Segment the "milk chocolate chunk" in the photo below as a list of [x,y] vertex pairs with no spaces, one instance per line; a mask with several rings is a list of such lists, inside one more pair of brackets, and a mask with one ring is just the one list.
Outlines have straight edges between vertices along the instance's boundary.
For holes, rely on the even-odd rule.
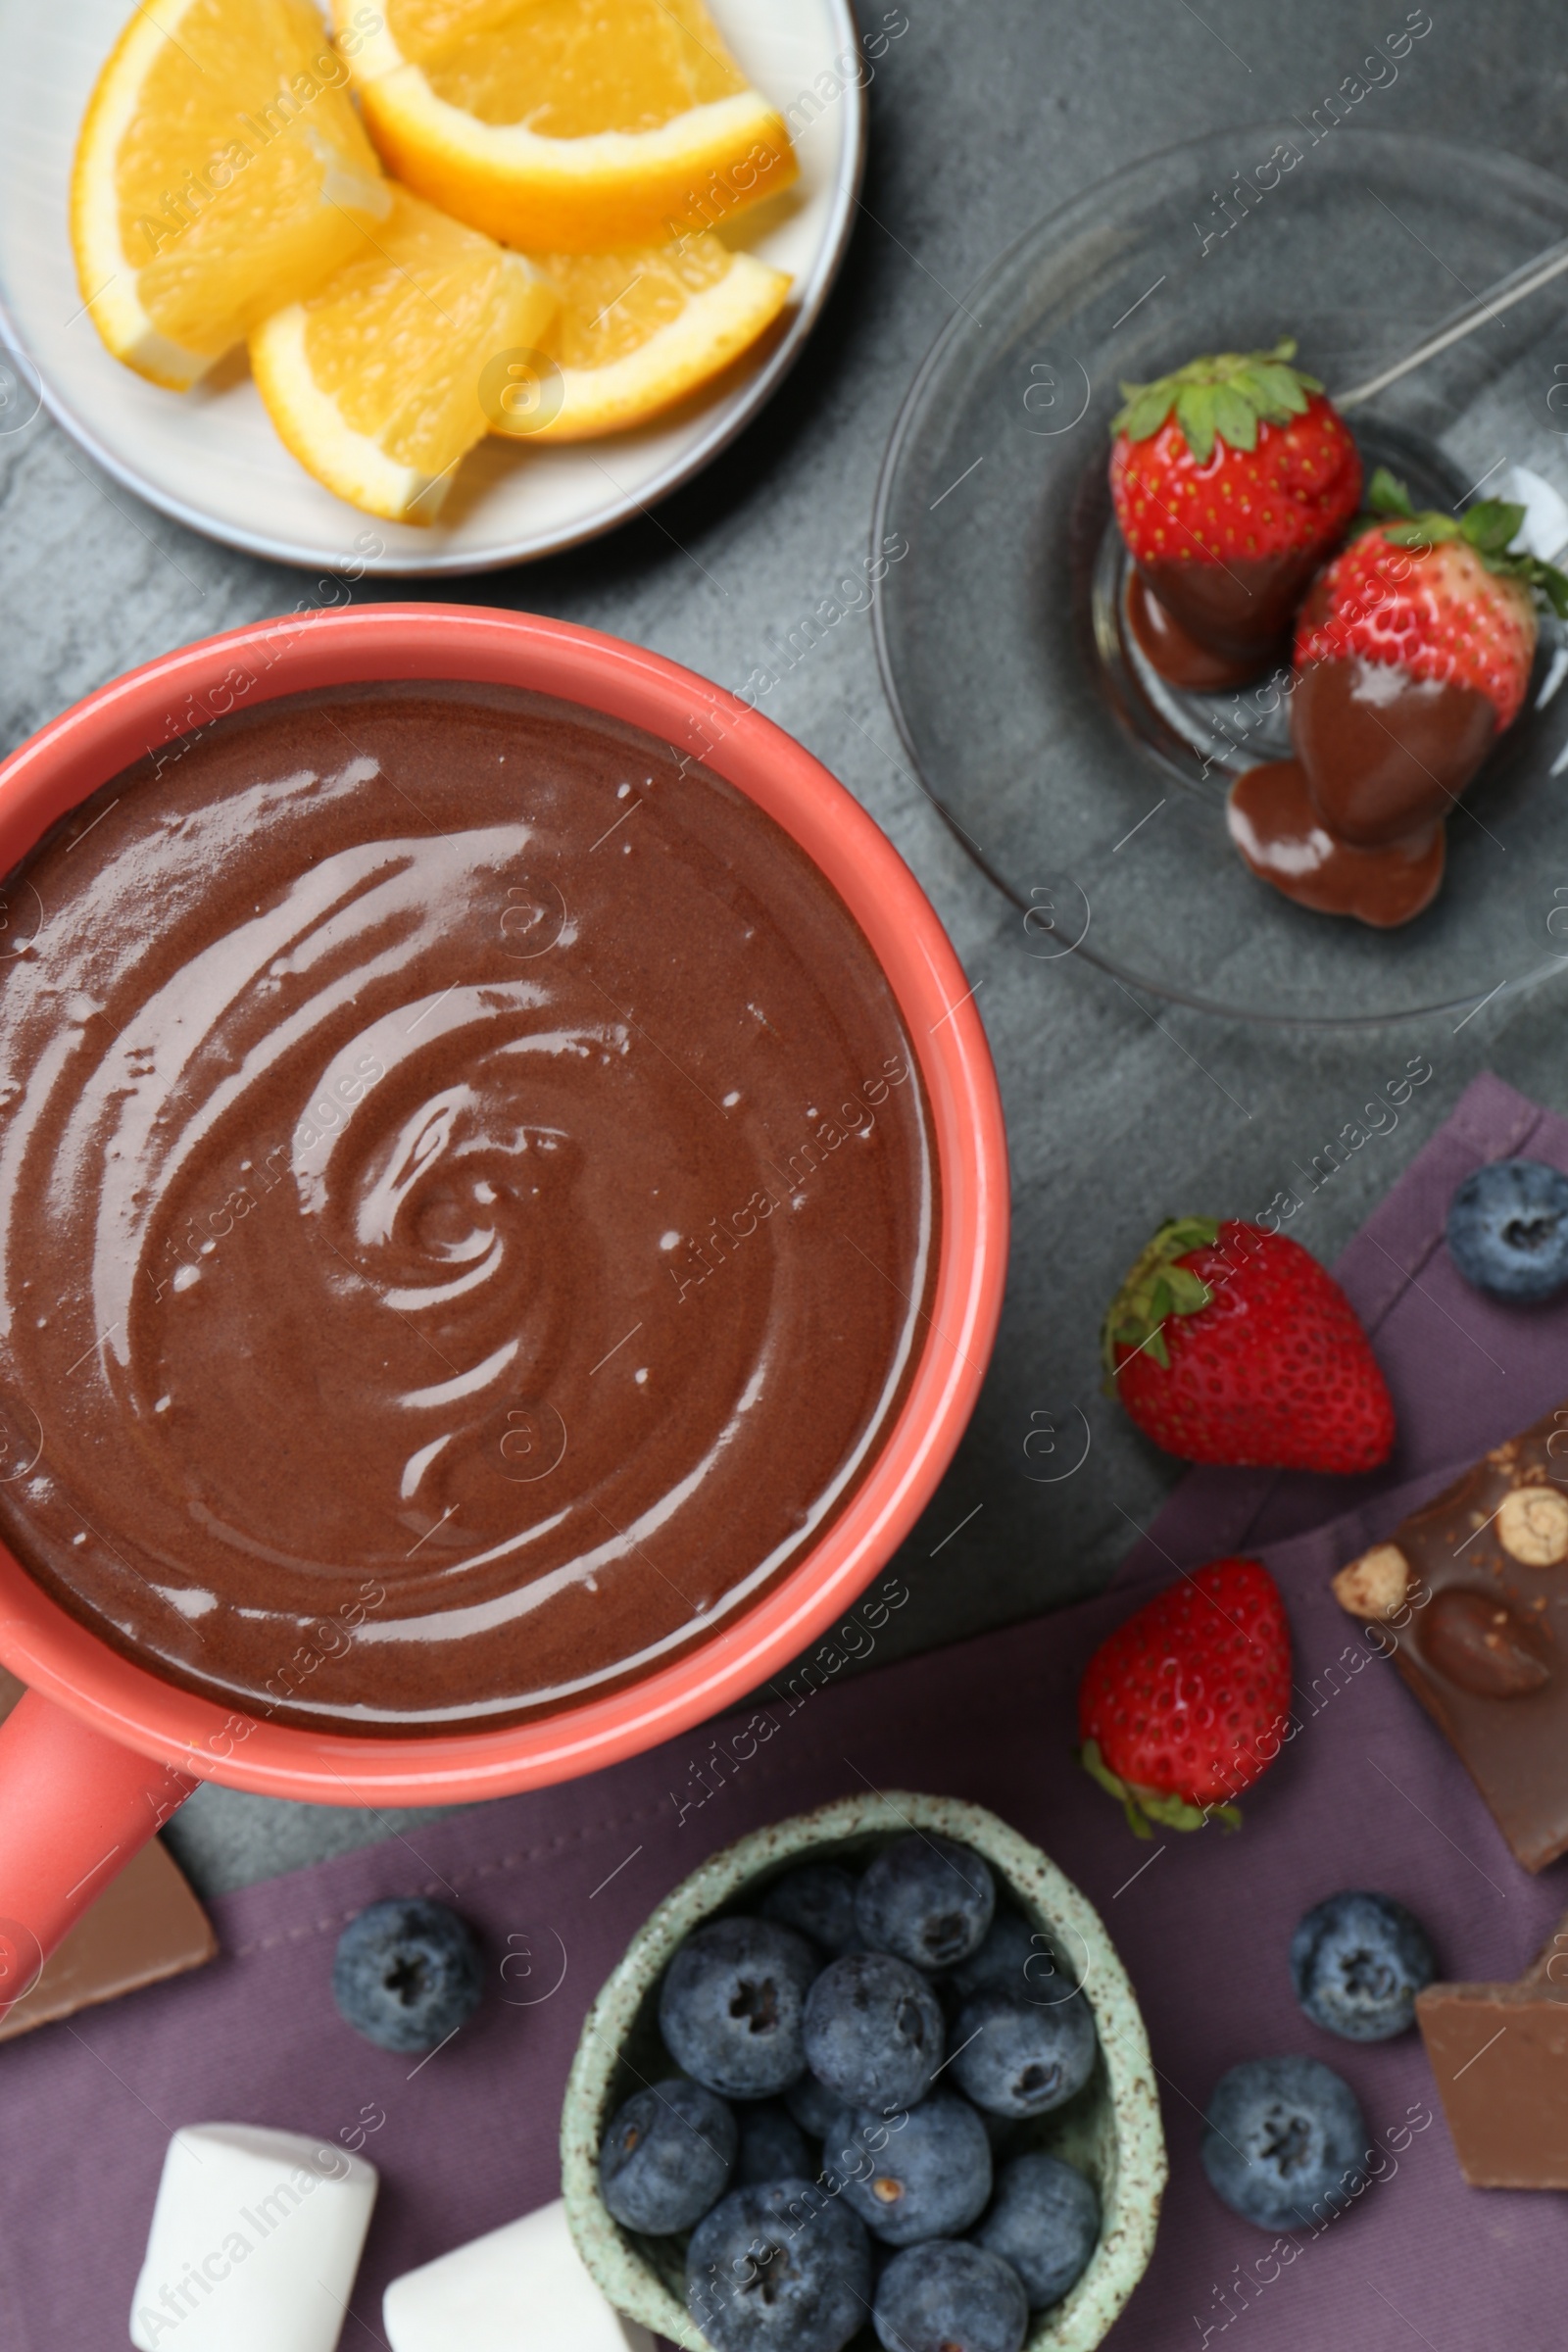
[[1415,2011],[1465,2180],[1479,2187],[1568,2189],[1568,1919],[1527,1974],[1515,1983],[1433,1984],[1418,1994]]
[[[1390,1541],[1343,1569],[1335,1580],[1336,1594],[1352,1615],[1379,1619],[1400,1674],[1454,1746],[1521,1865],[1535,1873],[1568,1850],[1568,1405],[1484,1456],[1441,1495],[1405,1520]],[[1392,1551],[1405,1564],[1406,1589],[1392,1610],[1373,1604],[1397,1583],[1383,1555]]]
[[0,1536],[51,1595],[108,1643],[229,1709],[308,1728],[435,1735],[538,1716],[614,1690],[724,1633],[850,1509],[906,1400],[928,1331],[941,1220],[928,1103],[896,999],[862,931],[814,863],[754,801],[645,734],[568,705],[495,688],[419,684],[318,692],[235,710],[120,775],[65,819],[21,867],[10,904],[47,910],[46,927],[8,931],[0,988],[0,1432],[28,1472],[0,1480]]
[[[208,1918],[164,1845],[155,1838],[113,1879],[46,1963],[33,1988],[0,2017],[0,2040],[9,2039],[90,2007],[196,1968],[217,1954],[217,1940]],[[0,1720],[23,1694],[23,1686],[0,1669]]]

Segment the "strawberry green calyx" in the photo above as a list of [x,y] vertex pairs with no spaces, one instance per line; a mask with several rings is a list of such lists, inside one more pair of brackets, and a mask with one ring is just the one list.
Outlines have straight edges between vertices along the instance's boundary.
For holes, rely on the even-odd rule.
[[1134,1835],[1147,1841],[1152,1838],[1152,1821],[1167,1829],[1189,1832],[1201,1829],[1209,1819],[1217,1820],[1227,1833],[1241,1828],[1241,1810],[1231,1803],[1200,1808],[1173,1793],[1138,1787],[1124,1782],[1106,1766],[1098,1742],[1089,1739],[1078,1751],[1078,1762],[1091,1777],[1122,1805],[1127,1822]]
[[1321,382],[1291,366],[1298,345],[1287,336],[1268,352],[1220,354],[1197,359],[1168,375],[1148,384],[1121,383],[1125,404],[1111,422],[1112,433],[1136,442],[1151,439],[1173,413],[1192,454],[1200,464],[1210,459],[1217,436],[1235,450],[1253,451],[1261,421],[1283,426],[1307,412],[1310,394],[1323,392]]
[[1211,1218],[1188,1217],[1164,1221],[1127,1275],[1105,1318],[1102,1332],[1102,1351],[1109,1392],[1119,1369],[1118,1350],[1144,1351],[1164,1369],[1169,1369],[1169,1355],[1162,1331],[1167,1318],[1198,1313],[1211,1301],[1211,1290],[1197,1274],[1174,1262],[1193,1250],[1218,1241],[1219,1223]]
[[1457,541],[1468,547],[1490,572],[1516,580],[1528,588],[1538,605],[1549,606],[1559,618],[1568,618],[1568,574],[1512,545],[1524,521],[1526,510],[1521,505],[1494,500],[1478,502],[1459,515],[1415,509],[1405,486],[1384,466],[1375,470],[1367,491],[1368,513],[1356,519],[1355,534],[1377,526],[1391,545],[1424,552],[1439,544]]

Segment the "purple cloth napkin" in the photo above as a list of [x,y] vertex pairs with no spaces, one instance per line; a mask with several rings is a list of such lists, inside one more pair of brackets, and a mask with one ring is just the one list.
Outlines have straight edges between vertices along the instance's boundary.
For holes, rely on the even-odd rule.
[[[1329,1575],[1473,1454],[1568,1392],[1568,1307],[1506,1315],[1462,1289],[1440,1245],[1451,1186],[1478,1161],[1523,1149],[1568,1169],[1568,1124],[1482,1078],[1348,1250],[1338,1271],[1371,1326],[1401,1415],[1401,1453],[1379,1481],[1338,1482],[1199,1473],[1185,1483],[1114,1591],[1081,1606],[767,1707],[776,1730],[731,1753],[732,1723],[717,1723],[587,1782],[495,1804],[222,1900],[214,1907],[223,1954],[208,1971],[39,2032],[0,2052],[0,2342],[7,2352],[120,2352],[168,2133],[182,2122],[247,2120],[363,2145],[383,2184],[343,2345],[381,2341],[380,2293],[390,2278],[556,2196],[560,2096],[585,2006],[648,1909],[710,1852],[750,1828],[853,1789],[936,1788],[987,1803],[1042,1844],[1101,1908],[1142,2000],[1160,2082],[1173,2174],[1153,2263],[1110,2339],[1119,2352],[1166,2352],[1239,2328],[1257,2352],[1409,2352],[1559,2345],[1568,2212],[1559,2195],[1471,2191],[1462,2184],[1418,2036],[1365,2048],[1321,2035],[1295,2007],[1285,1960],[1290,1930],[1308,1903],[1347,1885],[1387,1889],[1427,1920],[1449,1976],[1516,1975],[1568,1902],[1561,1870],[1533,1881],[1514,1864],[1450,1750],[1331,1599]],[[1091,1650],[1176,1560],[1192,1562],[1242,1545],[1262,1550],[1288,1597],[1297,1646],[1298,1733],[1247,1801],[1244,1831],[1138,1842],[1071,1759],[1077,1679]],[[1361,2098],[1381,2176],[1349,2212],[1281,2254],[1211,2196],[1199,2166],[1200,2111],[1220,2072],[1244,2056],[1307,2051],[1339,2068]],[[489,1996],[472,2024],[423,2064],[377,2053],[341,2027],[327,1989],[333,1939],[368,1899],[419,1890],[457,1901],[486,1937]],[[865,1653],[879,1613],[870,1595],[839,1646]],[[873,1589],[891,1608],[905,1589],[893,1574]]]

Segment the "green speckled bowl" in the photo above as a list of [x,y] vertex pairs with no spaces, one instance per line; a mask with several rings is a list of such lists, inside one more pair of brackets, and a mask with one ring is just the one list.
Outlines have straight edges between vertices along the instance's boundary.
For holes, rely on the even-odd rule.
[[[611,2302],[623,2314],[691,2352],[709,2352],[708,2340],[689,2318],[684,2302],[683,2242],[643,2237],[614,2223],[598,2195],[597,2154],[609,2118],[636,2087],[672,2070],[658,2034],[657,2007],[661,1979],[676,1948],[695,1928],[716,1914],[748,1908],[771,1879],[808,1858],[862,1863],[910,1827],[943,1834],[982,1853],[1026,1918],[1079,1973],[1097,2018],[1102,2054],[1088,2085],[1064,2107],[1028,2127],[1022,2137],[1078,2165],[1096,2182],[1103,2214],[1101,2240],[1084,2274],[1060,2304],[1034,2317],[1026,2342],[1031,2352],[1089,2352],[1101,2343],[1146,2269],[1152,2251],[1167,2167],[1148,2040],[1129,1981],[1096,1910],[1045,1855],[989,1811],[962,1801],[895,1791],[844,1799],[749,1836],[706,1862],[661,1904],[634,1938],[587,2017],[567,2086],[562,2132],[564,2191],[570,2228],[585,2264]],[[869,2327],[855,2339],[855,2352],[876,2352]]]

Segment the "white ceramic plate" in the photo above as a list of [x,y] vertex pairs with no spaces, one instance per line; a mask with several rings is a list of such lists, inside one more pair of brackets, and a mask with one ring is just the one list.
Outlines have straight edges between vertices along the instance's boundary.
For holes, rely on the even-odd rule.
[[796,279],[782,331],[710,389],[655,424],[593,443],[545,449],[489,439],[466,461],[438,524],[418,528],[363,516],[313,481],[280,445],[242,363],[222,362],[216,382],[179,396],[148,384],[109,357],[80,306],[68,232],[67,194],[76,131],[99,68],[125,21],[132,0],[0,0],[0,333],[36,369],[44,401],[63,428],[115,478],[180,522],[253,554],[305,565],[408,575],[475,571],[549,555],[606,531],[690,478],[751,420],[799,355],[836,275],[853,224],[865,145],[864,61],[848,0],[709,0],[714,17],[742,67],[795,126],[801,176],[795,188],[739,220],[727,235]]

